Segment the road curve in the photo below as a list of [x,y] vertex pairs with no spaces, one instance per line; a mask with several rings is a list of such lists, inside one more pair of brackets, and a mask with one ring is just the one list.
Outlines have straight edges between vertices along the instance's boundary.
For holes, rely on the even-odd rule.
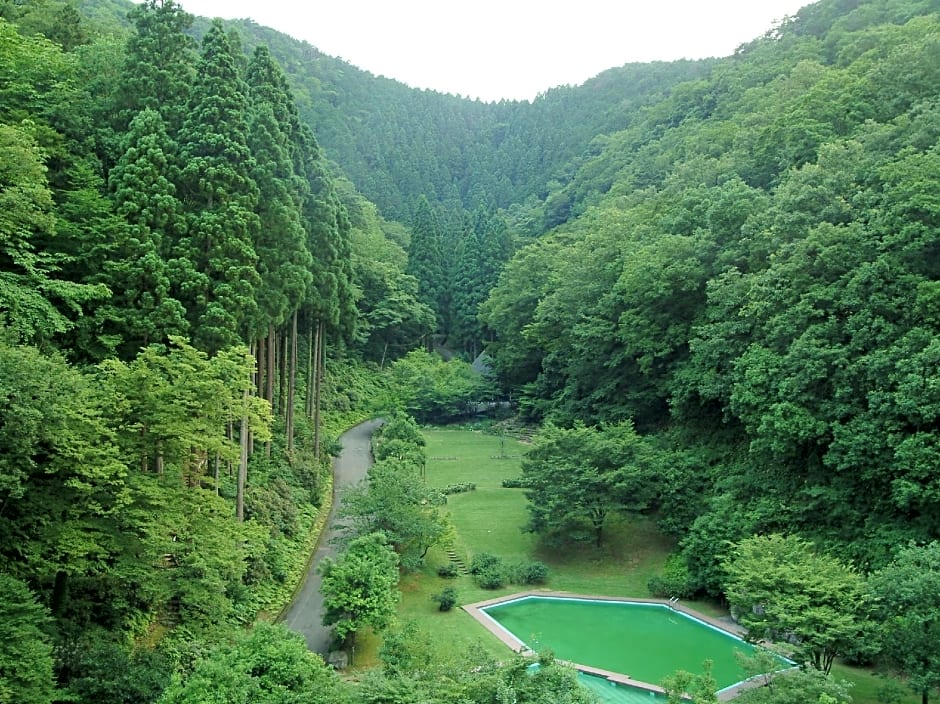
[[375,429],[381,425],[382,420],[371,420],[355,426],[340,437],[341,453],[333,462],[334,479],[332,507],[323,532],[320,537],[303,583],[292,602],[282,615],[281,621],[289,628],[304,636],[309,648],[313,651],[326,655],[330,644],[330,629],[322,625],[323,599],[320,592],[321,576],[316,569],[325,556],[334,556],[336,551],[333,540],[338,534],[336,515],[343,489],[357,483],[363,479],[372,463],[371,446],[371,436]]

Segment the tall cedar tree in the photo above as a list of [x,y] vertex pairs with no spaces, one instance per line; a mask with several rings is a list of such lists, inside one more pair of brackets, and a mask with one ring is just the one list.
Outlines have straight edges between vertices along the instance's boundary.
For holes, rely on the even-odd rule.
[[445,318],[441,303],[447,288],[444,271],[442,248],[442,235],[440,225],[426,197],[421,196],[414,217],[411,240],[408,249],[408,266],[406,271],[417,279],[419,284],[418,299],[435,311],[439,332]]
[[117,349],[123,359],[130,358],[142,347],[154,342],[165,342],[171,335],[184,335],[188,328],[185,308],[171,293],[171,283],[166,258],[185,227],[182,205],[176,196],[176,188],[168,176],[172,174],[175,145],[168,137],[163,120],[157,110],[145,109],[134,118],[127,136],[125,150],[109,177],[117,212],[127,223],[104,266],[103,274],[113,293],[111,301],[97,311],[104,332],[118,335]]
[[180,297],[189,311],[194,341],[202,350],[215,351],[240,342],[247,334],[248,325],[257,319],[256,291],[260,283],[254,244],[260,226],[256,212],[259,196],[253,177],[254,160],[248,145],[248,112],[247,87],[239,75],[237,58],[221,23],[217,19],[205,36],[189,112],[180,135],[182,162],[181,195],[189,216],[188,231],[177,250],[174,263],[180,287]]
[[247,73],[251,104],[251,119],[249,143],[256,162],[252,174],[260,193],[259,207],[260,227],[255,245],[261,278],[257,293],[259,319],[253,326],[253,334],[266,333],[270,323],[280,327],[299,306],[311,281],[310,271],[312,263],[302,220],[301,205],[309,194],[309,186],[295,170],[294,152],[296,148],[293,139],[299,127],[299,121],[285,76],[264,45],[254,51]]
[[185,12],[176,0],[147,0],[134,8],[129,14],[136,27],[136,33],[128,41],[123,76],[117,99],[116,113],[118,122],[116,129],[122,133],[141,109],[150,108],[159,112],[166,123],[169,134],[175,139],[188,112],[190,86],[196,83],[195,62],[197,53],[195,40],[186,33],[193,23],[193,16]]

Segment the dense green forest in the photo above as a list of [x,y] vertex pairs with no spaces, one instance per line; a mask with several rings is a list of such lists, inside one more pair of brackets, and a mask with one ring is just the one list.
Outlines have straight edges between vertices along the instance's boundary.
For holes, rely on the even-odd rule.
[[[496,386],[525,420],[543,427],[526,466],[535,530],[547,541],[601,542],[610,512],[648,513],[679,545],[663,592],[736,599],[748,581],[730,562],[767,548],[756,536],[790,535],[781,553],[813,549],[872,578],[883,602],[920,615],[886,576],[938,569],[929,546],[940,537],[940,8],[938,0],[820,0],[722,59],[615,67],[580,86],[555,88],[531,102],[484,103],[412,88],[372,75],[255,23],[193,19],[176,1],[0,0],[0,618],[0,701],[208,701],[205,691],[263,652],[292,663],[304,701],[387,701],[379,686],[347,689],[278,628],[239,631],[284,603],[299,573],[329,486],[329,460],[338,430],[370,413],[395,407],[428,421],[452,416],[488,391],[462,364],[486,350]],[[547,664],[542,684],[521,680],[522,663],[496,667],[478,692],[457,675],[467,663],[447,665],[461,697],[482,702],[511,686],[536,702],[544,687],[573,686]],[[894,643],[893,663],[925,696],[940,683],[940,657],[927,638],[916,646],[924,661],[903,660],[913,641]],[[236,686],[274,691],[278,675],[247,666]],[[939,603],[899,630],[937,634]],[[405,668],[391,641],[386,668]]]

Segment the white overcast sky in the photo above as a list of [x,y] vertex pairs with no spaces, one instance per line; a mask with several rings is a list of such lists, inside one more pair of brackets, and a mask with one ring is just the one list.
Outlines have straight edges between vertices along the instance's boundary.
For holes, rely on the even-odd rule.
[[184,9],[194,15],[229,19],[248,18],[308,42],[322,51],[378,75],[397,79],[411,86],[487,100],[530,99],[554,86],[580,83],[606,69],[629,63],[729,55],[741,44],[761,35],[781,19],[794,13],[811,0],[541,0],[315,0],[179,0]]

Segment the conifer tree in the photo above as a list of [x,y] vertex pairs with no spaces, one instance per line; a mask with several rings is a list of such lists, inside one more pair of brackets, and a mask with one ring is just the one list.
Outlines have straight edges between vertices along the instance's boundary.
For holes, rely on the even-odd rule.
[[248,144],[248,116],[247,87],[241,78],[231,44],[220,21],[216,20],[205,37],[189,111],[180,134],[180,149],[184,166],[180,178],[182,199],[189,216],[188,231],[177,249],[174,261],[181,298],[189,311],[194,341],[202,350],[215,351],[239,342],[247,335],[250,323],[257,319],[256,290],[260,282],[254,245],[258,230],[258,189],[252,177],[254,162]]
[[255,325],[254,333],[266,333],[270,324],[280,327],[299,306],[311,281],[310,269],[312,264],[302,220],[302,203],[309,195],[309,185],[295,171],[295,134],[299,128],[299,119],[283,72],[273,59],[266,46],[259,46],[253,54],[247,73],[251,102],[251,127],[249,142],[255,161],[252,175],[259,189],[260,197],[258,211],[260,226],[255,244],[261,279],[257,297],[260,318]]
[[140,109],[151,108],[160,113],[167,125],[168,133],[175,138],[186,116],[190,86],[195,85],[196,42],[186,33],[195,19],[174,0],[147,0],[134,8],[129,14],[137,30],[128,42],[122,87],[119,93],[117,109],[118,121],[117,129],[122,132]]
[[411,239],[408,249],[408,265],[406,272],[414,276],[419,282],[418,299],[434,310],[437,317],[438,330],[442,327],[445,315],[441,305],[446,289],[441,241],[442,237],[440,225],[426,197],[422,196],[419,200],[415,213]]
[[104,331],[120,335],[119,349],[127,359],[142,347],[154,342],[165,342],[170,336],[185,334],[187,330],[186,313],[182,305],[172,294],[166,258],[185,227],[181,204],[176,196],[176,188],[169,178],[175,146],[167,135],[163,120],[156,110],[145,109],[132,121],[124,153],[109,176],[118,214],[127,222],[103,267],[102,277],[113,293],[110,303],[98,311],[98,316],[103,319]]
[[335,193],[331,180],[319,156],[319,148],[312,133],[306,132],[303,139],[305,172],[311,191],[304,205],[304,216],[309,248],[314,257],[312,286],[308,290],[304,310],[312,335],[312,361],[308,385],[308,411],[313,415],[315,430],[315,453],[319,457],[320,437],[320,385],[323,374],[326,336],[330,335],[336,342],[351,342],[356,324],[355,288],[353,284],[349,238],[351,225],[343,207]]

